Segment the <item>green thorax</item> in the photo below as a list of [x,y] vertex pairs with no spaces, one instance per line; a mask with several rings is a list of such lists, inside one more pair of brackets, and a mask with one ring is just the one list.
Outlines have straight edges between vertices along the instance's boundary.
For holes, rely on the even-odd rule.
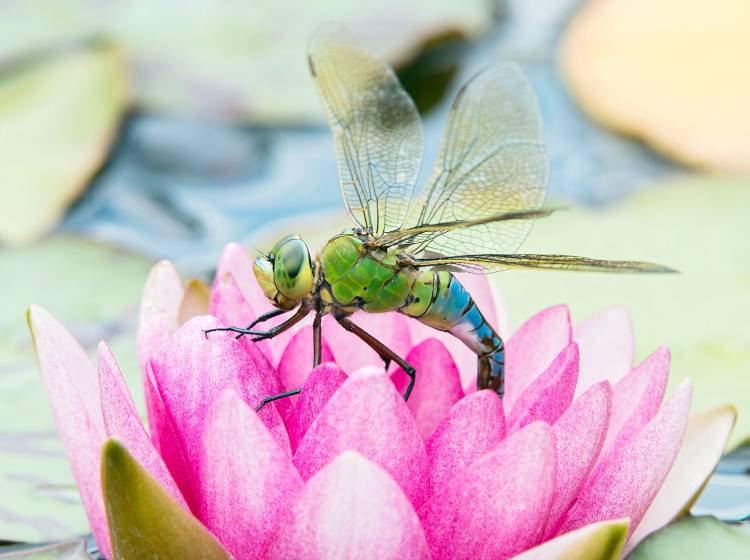
[[329,285],[335,304],[345,307],[357,307],[369,312],[381,312],[400,310],[406,303],[415,278],[418,274],[414,269],[399,267],[396,263],[396,253],[381,251],[367,251],[362,240],[355,235],[343,234],[329,240],[319,257],[325,282]]

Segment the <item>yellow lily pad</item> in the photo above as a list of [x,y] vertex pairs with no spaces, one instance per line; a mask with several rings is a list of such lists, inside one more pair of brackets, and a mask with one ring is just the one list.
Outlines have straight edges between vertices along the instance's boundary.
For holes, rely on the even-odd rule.
[[516,326],[538,310],[553,304],[568,303],[576,322],[608,306],[625,305],[633,316],[638,361],[662,344],[668,345],[672,354],[670,386],[674,388],[687,376],[694,384],[694,408],[699,410],[731,402],[739,409],[737,426],[730,440],[731,447],[750,436],[750,339],[746,321],[750,314],[750,221],[747,215],[750,180],[695,176],[679,178],[643,190],[618,206],[602,210],[575,210],[560,212],[537,222],[521,251],[586,255],[592,257],[648,260],[677,268],[681,274],[661,275],[617,275],[535,271],[508,271],[491,276],[507,300],[512,321]]
[[747,29],[750,18],[750,3],[745,0],[684,1],[680,0],[589,0],[572,21],[562,40],[560,65],[570,88],[584,110],[604,125],[642,139],[665,154],[686,163],[708,169],[750,172],[750,74],[747,70],[746,53],[750,52],[750,34]]
[[123,57],[118,49],[107,43],[88,43],[49,56],[39,55],[30,60],[18,62],[0,74],[0,210],[0,243],[15,245],[33,240],[53,227],[68,207],[81,193],[105,160],[126,107],[127,96],[126,73]]

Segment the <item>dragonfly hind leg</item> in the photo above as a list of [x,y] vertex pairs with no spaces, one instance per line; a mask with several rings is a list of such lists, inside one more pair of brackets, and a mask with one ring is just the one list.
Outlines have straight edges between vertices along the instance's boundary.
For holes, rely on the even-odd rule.
[[402,358],[372,335],[345,317],[337,318],[337,320],[344,329],[356,335],[378,353],[378,354],[384,361],[386,365],[393,361],[399,365],[409,377],[409,382],[403,396],[404,400],[407,401],[414,387],[416,376],[416,370]]

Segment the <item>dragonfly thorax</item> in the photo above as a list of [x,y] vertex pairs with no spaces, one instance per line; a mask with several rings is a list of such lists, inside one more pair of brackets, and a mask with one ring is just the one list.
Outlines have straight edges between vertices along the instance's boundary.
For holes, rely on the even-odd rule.
[[298,235],[290,235],[279,241],[269,254],[257,258],[254,263],[253,268],[257,280],[266,297],[277,307],[284,309],[291,309],[295,307],[304,299],[310,296],[313,291],[314,278],[312,261],[308,247]]

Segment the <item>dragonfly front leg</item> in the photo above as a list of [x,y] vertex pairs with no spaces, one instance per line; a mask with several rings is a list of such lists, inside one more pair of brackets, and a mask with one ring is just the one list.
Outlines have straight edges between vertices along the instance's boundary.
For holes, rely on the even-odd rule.
[[403,396],[404,400],[408,400],[413,388],[416,377],[416,372],[414,368],[392,350],[373,336],[346,317],[336,318],[340,325],[348,331],[356,335],[377,352],[380,357],[388,364],[391,360],[397,363],[405,372],[409,376],[410,380]]
[[[313,359],[313,368],[317,367],[320,363],[321,359],[321,324],[322,314],[317,311],[313,323],[313,348],[314,352]],[[271,395],[263,399],[256,409],[256,412],[260,411],[265,405],[276,400],[300,394],[302,391],[302,387],[272,395]]]
[[222,331],[236,332],[241,336],[248,335],[252,335],[254,342],[271,338],[287,330],[302,320],[309,312],[312,307],[308,304],[302,304],[292,316],[285,321],[274,327],[266,331],[256,331],[249,328],[234,327],[234,326],[209,329],[204,331],[207,337],[209,332]]
[[[274,309],[265,313],[264,313],[259,316],[251,323],[246,327],[246,330],[250,330],[259,323],[264,322],[278,316],[288,312],[291,310],[278,309]],[[245,335],[245,333],[241,333],[234,337],[238,339]]]

